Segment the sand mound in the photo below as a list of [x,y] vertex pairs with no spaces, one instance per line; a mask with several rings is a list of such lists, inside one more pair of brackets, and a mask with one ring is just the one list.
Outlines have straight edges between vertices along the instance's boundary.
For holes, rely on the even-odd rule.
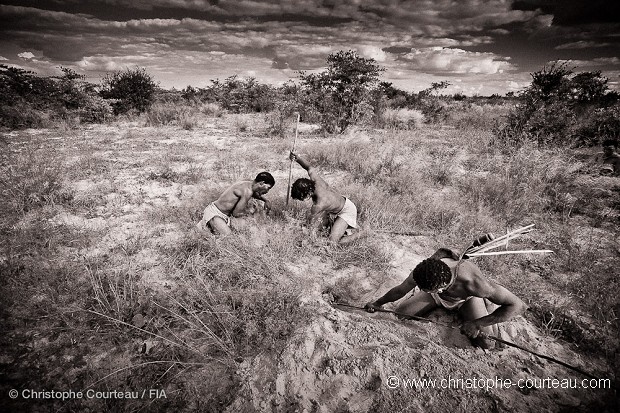
[[[487,351],[475,348],[458,331],[433,324],[399,320],[391,314],[381,313],[369,314],[363,311],[331,306],[329,294],[319,292],[322,281],[315,280],[313,291],[306,299],[306,305],[312,306],[316,315],[310,324],[296,332],[282,353],[277,356],[260,355],[240,364],[238,373],[242,378],[243,388],[227,411],[304,411],[327,412],[418,411],[541,411],[541,406],[546,406],[548,411],[573,410],[593,402],[598,396],[593,389],[527,388],[528,380],[551,378],[581,381],[585,378],[576,373],[517,349],[509,347]],[[501,337],[589,371],[604,370],[596,360],[586,360],[554,340],[544,336],[522,317],[501,326]],[[362,288],[354,304],[361,305],[401,281],[411,268],[423,258],[419,247],[427,241],[397,240],[387,241],[386,247],[393,251],[392,269],[385,279],[377,281],[368,279],[371,275],[361,272],[358,282]],[[453,315],[438,309],[428,317],[443,323],[457,322]],[[333,278],[350,277],[346,270],[332,273]],[[511,388],[497,387],[506,380],[511,380]],[[487,389],[480,385],[487,382]]]

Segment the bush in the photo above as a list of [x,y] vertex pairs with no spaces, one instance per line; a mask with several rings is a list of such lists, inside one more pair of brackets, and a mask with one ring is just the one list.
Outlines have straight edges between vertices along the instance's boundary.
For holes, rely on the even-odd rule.
[[330,54],[327,59],[327,70],[317,74],[305,74],[303,71],[300,75],[304,97],[304,102],[315,108],[321,125],[328,133],[338,132],[343,133],[349,125],[368,119],[368,109],[372,98],[372,91],[378,83],[380,73],[385,70],[376,64],[375,59],[366,59],[358,56],[356,52],[350,50]]
[[384,128],[406,130],[412,130],[424,123],[425,119],[424,114],[418,110],[402,108],[400,109],[393,109],[387,108],[381,113],[380,117],[377,121],[378,126]]
[[106,100],[96,95],[86,95],[81,106],[77,112],[80,118],[80,121],[84,123],[101,123],[106,121],[112,116],[113,112],[112,108]]
[[150,107],[146,114],[146,126],[161,126],[168,125],[174,122],[179,119],[181,110],[178,105],[174,104],[166,103],[157,103]]
[[618,94],[607,90],[607,79],[601,76],[600,72],[583,72],[575,75],[563,64],[552,64],[552,65],[532,74],[532,83],[519,97],[520,101],[513,113],[509,114],[506,125],[497,131],[498,139],[511,146],[518,146],[527,141],[533,141],[540,145],[593,145],[606,138],[617,138],[620,132],[618,116]]
[[115,114],[123,114],[133,110],[140,112],[146,111],[152,104],[154,100],[155,92],[157,86],[150,74],[143,68],[121,70],[106,75],[102,81],[102,85],[101,96],[106,99],[113,99],[112,106]]
[[614,105],[609,107],[597,108],[589,112],[582,117],[582,121],[578,123],[573,132],[577,145],[593,145],[600,144],[606,137],[620,139],[620,103]]
[[84,81],[84,76],[78,74],[70,69],[59,67],[64,74],[59,77],[40,77],[31,72],[16,68],[0,65],[0,126],[14,129],[32,127],[47,127],[57,120],[60,124],[75,123],[78,118],[83,122],[101,122],[106,120],[111,113],[110,105],[97,95],[94,85]]
[[220,104],[214,103],[204,103],[199,105],[199,109],[202,114],[212,117],[221,117],[225,112],[225,110],[221,108]]

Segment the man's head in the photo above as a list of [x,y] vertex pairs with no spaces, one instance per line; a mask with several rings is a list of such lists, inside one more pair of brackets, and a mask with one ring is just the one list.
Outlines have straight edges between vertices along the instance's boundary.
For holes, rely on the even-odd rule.
[[427,258],[417,265],[412,272],[412,276],[419,288],[426,292],[433,293],[440,292],[449,286],[452,280],[452,273],[450,268],[447,264],[440,260],[435,258]]
[[291,191],[291,195],[293,199],[300,200],[306,200],[314,194],[315,186],[314,182],[312,180],[305,178],[299,178],[293,183]]
[[261,172],[255,177],[253,188],[255,193],[259,195],[264,195],[275,185],[275,181],[272,175],[268,172]]
[[603,152],[608,156],[613,154],[617,148],[618,142],[614,139],[605,139],[602,144],[603,148]]

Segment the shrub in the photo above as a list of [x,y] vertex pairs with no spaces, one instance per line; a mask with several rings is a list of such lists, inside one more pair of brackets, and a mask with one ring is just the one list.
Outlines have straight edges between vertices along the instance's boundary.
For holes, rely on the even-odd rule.
[[56,77],[40,77],[31,72],[16,68],[0,65],[0,126],[14,129],[32,127],[48,127],[55,121],[59,121],[62,126],[68,123],[77,124],[77,117],[83,122],[100,122],[106,119],[110,113],[110,107],[96,93],[93,85],[83,80],[85,76],[79,75],[70,69],[61,67],[64,76]]
[[274,110],[273,110],[267,114],[267,130],[269,135],[274,135],[283,138],[288,132],[290,128],[291,122],[296,122],[296,116],[294,116],[296,110],[296,106],[294,102],[282,100],[276,102]]
[[162,126],[171,124],[179,118],[180,114],[179,106],[175,104],[165,103],[156,103],[150,107],[146,114],[146,126]]
[[146,111],[153,103],[155,92],[157,86],[150,74],[143,68],[128,69],[121,71],[117,71],[108,74],[103,78],[101,86],[101,96],[107,99],[113,99],[112,106],[115,114],[123,114],[133,110],[140,112]]
[[389,108],[384,110],[377,122],[380,127],[392,129],[410,130],[414,129],[424,123],[425,117],[423,113],[418,110],[402,108],[398,109],[391,109]]
[[301,72],[300,77],[306,102],[315,108],[320,118],[320,123],[327,132],[331,133],[336,131],[343,133],[350,124],[358,122],[365,117],[372,96],[371,91],[378,83],[380,73],[385,70],[376,64],[375,60],[360,57],[356,52],[350,50],[330,54],[327,59],[327,71],[315,74],[308,74]]
[[77,111],[81,122],[90,123],[101,123],[106,121],[112,116],[113,112],[112,108],[106,100],[96,95],[86,95],[81,106]]
[[162,126],[175,124],[186,130],[192,130],[198,123],[197,116],[198,108],[196,107],[185,104],[163,103],[156,103],[150,107],[146,114],[146,126]]
[[219,104],[215,103],[204,103],[199,105],[199,108],[200,112],[208,116],[213,117],[220,117],[225,113],[225,109],[224,111]]
[[605,109],[618,105],[618,95],[607,90],[607,79],[601,76],[600,72],[583,72],[575,75],[563,64],[556,63],[537,72],[532,73],[532,84],[520,95],[520,103],[508,117],[506,125],[497,131],[498,139],[511,146],[518,146],[527,141],[533,141],[541,145],[576,145],[593,144],[605,137],[617,137],[620,131],[617,113],[617,109]]
[[582,116],[582,121],[578,123],[573,132],[574,138],[578,145],[593,145],[600,144],[606,138],[613,138],[620,139],[620,104],[618,103],[610,107],[596,108]]

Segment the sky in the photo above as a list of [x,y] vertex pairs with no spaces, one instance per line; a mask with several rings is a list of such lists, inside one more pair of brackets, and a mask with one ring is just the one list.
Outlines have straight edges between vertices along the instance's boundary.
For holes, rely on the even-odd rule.
[[608,87],[620,91],[620,1],[614,0],[433,0],[285,0],[279,1],[233,0],[36,0],[14,1],[0,0],[0,64],[32,70],[42,75],[60,74],[59,66],[71,68],[97,84],[107,72],[144,67],[163,88],[206,87],[214,80],[236,75],[243,78],[254,77],[260,82],[277,85],[299,78],[299,71],[314,72],[324,70],[327,56],[341,50],[354,50],[363,57],[372,58],[385,69],[381,80],[413,93],[429,87],[434,82],[447,81],[451,85],[443,92],[485,96],[520,91],[531,82],[531,74],[556,61],[565,62],[574,72],[599,71],[609,79]]

